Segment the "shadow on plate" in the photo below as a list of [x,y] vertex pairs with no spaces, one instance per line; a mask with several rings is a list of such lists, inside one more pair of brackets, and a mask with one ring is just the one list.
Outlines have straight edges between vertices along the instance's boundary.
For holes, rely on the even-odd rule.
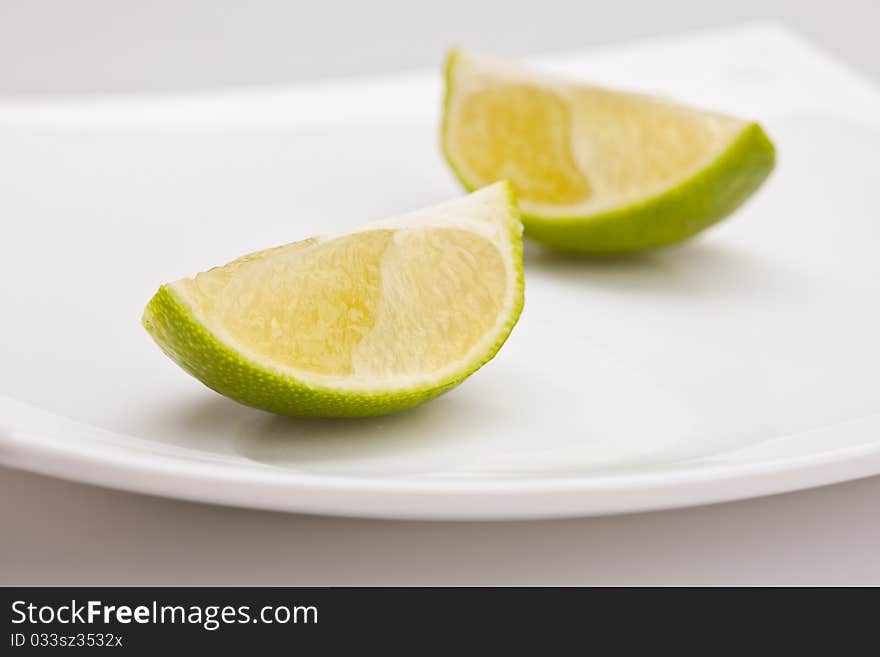
[[684,244],[647,252],[615,257],[594,257],[556,252],[527,240],[524,251],[524,263],[527,279],[530,273],[540,275],[545,282],[555,277],[561,283],[575,283],[589,289],[604,288],[619,293],[697,297],[715,297],[722,295],[788,294],[792,289],[803,289],[803,278],[788,270],[778,259],[771,260],[756,252],[743,249],[733,245],[699,239]]
[[455,406],[466,399],[447,395],[412,409],[391,415],[363,418],[340,418],[318,419],[296,418],[265,414],[246,423],[236,439],[236,451],[249,459],[275,465],[302,465],[310,462],[358,459],[382,459],[391,456],[404,456],[408,453],[434,448],[440,443],[449,444],[462,440],[460,414]]

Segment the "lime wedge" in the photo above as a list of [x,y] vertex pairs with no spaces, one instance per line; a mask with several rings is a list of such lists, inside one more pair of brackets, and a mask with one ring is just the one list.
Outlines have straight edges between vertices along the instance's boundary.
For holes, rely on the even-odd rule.
[[371,224],[355,232],[323,238],[313,238],[245,256],[226,265],[161,287],[146,307],[142,323],[168,357],[212,389],[241,403],[281,414],[318,417],[379,415],[412,407],[451,389],[491,359],[503,344],[522,312],[523,296],[521,224],[510,184],[499,183],[470,195],[434,207]]
[[601,254],[625,253],[671,244],[690,237],[730,214],[760,186],[775,165],[774,147],[758,124],[719,114],[695,110],[655,98],[566,82],[530,73],[507,62],[462,51],[452,51],[447,60],[445,109],[441,140],[449,164],[465,187],[472,190],[502,179],[510,180],[518,196],[526,235],[549,246],[566,251]]

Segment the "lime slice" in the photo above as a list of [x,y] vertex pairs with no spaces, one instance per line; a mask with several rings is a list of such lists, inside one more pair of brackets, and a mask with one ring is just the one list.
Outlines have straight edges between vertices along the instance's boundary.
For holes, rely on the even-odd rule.
[[358,231],[330,237],[314,238],[248,255],[223,266],[162,286],[147,305],[142,323],[164,352],[185,370],[211,388],[242,403],[281,414],[318,417],[379,415],[412,407],[451,389],[491,359],[507,338],[521,312],[523,301],[521,223],[509,183],[499,183],[473,194],[431,208],[371,224]]
[[519,199],[526,235],[560,250],[601,254],[625,253],[674,243],[693,235],[730,214],[760,186],[775,165],[774,147],[758,124],[727,116],[691,109],[654,98],[565,82],[529,73],[504,61],[454,50],[447,60],[445,111],[442,132],[443,148],[450,166],[467,189],[474,189],[503,178],[511,181]]

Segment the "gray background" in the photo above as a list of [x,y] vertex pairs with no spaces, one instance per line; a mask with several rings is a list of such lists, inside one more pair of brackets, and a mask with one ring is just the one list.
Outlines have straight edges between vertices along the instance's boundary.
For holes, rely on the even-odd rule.
[[[306,517],[213,507],[109,491],[0,468],[0,584],[300,584],[880,584],[880,477],[799,493],[703,508],[606,518],[522,523],[405,523]],[[709,0],[534,2],[447,0],[440,2],[233,2],[226,0],[81,1],[0,0],[0,96],[171,90],[273,83],[434,66],[451,42],[509,54],[548,52],[763,19],[781,19],[880,82],[880,1]]]
[[76,0],[0,0],[0,94],[150,90],[274,83],[294,80],[402,70],[436,65],[452,43],[504,54],[525,54],[586,47],[754,20],[782,20],[869,74],[880,77],[880,51],[877,46],[880,6],[878,0],[529,0],[445,0],[425,3],[404,0],[338,1],[254,0],[247,2],[228,0]]

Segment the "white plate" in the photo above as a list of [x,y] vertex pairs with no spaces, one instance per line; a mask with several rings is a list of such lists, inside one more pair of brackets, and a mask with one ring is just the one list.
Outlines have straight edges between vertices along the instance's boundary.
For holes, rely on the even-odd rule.
[[248,252],[434,203],[459,192],[437,152],[438,73],[204,94],[0,103],[0,219],[4,244],[0,261],[0,460],[3,464],[84,482],[208,502],[314,513],[406,518],[525,518],[613,513],[729,500],[830,483],[880,473],[880,222],[877,215],[880,163],[880,93],[781,27],[759,26],[600,51],[546,58],[537,63],[570,76],[656,92],[762,120],[779,147],[779,169],[756,197],[731,220],[690,245],[630,259],[601,262],[562,257],[528,247],[526,307],[519,325],[497,358],[463,385],[436,401],[397,416],[357,421],[297,421],[238,406],[201,386],[162,355],[138,324],[142,307],[158,285]]

